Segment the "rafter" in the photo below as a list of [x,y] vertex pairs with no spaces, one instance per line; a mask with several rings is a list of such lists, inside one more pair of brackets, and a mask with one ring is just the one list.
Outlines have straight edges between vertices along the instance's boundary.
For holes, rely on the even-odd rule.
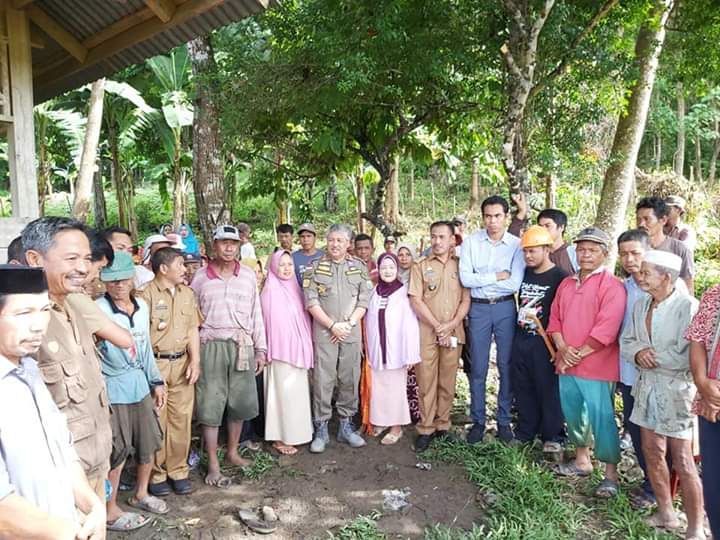
[[177,8],[176,3],[172,0],[144,0],[144,2],[151,11],[164,23],[169,22],[173,16]]
[[30,20],[45,32],[80,63],[84,62],[88,54],[88,49],[81,44],[75,37],[37,6],[33,5],[28,5],[25,10]]

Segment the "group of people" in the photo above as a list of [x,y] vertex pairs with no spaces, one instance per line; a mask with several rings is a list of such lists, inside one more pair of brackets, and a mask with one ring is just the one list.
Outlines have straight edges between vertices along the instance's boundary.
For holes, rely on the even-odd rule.
[[[330,419],[337,412],[337,441],[358,449],[374,436],[384,445],[397,444],[409,424],[416,423],[415,451],[422,452],[435,440],[457,440],[450,422],[458,369],[464,365],[470,384],[472,425],[464,438],[472,445],[483,441],[487,427],[486,382],[493,346],[499,375],[496,438],[513,446],[541,441],[545,452],[558,454],[567,441],[576,446],[575,460],[555,465],[558,476],[589,476],[594,468],[590,450],[606,470],[595,495],[608,498],[617,494],[621,438],[615,418],[614,393],[617,385],[623,400],[623,421],[646,479],[635,498],[639,504],[658,506],[651,523],[672,530],[680,525],[672,503],[671,470],[679,477],[688,523],[686,538],[703,539],[703,499],[714,534],[720,535],[720,350],[720,284],[705,292],[699,306],[693,296],[694,236],[683,222],[684,200],[644,197],[636,206],[637,228],[622,233],[617,240],[623,279],[605,267],[613,239],[596,227],[583,228],[570,245],[563,239],[568,217],[556,208],[540,211],[536,225],[528,226],[525,198],[514,198],[519,212],[512,218],[507,200],[493,195],[481,204],[484,229],[466,236],[463,216],[430,225],[430,249],[418,257],[414,247],[389,236],[376,260],[372,238],[339,223],[328,227],[324,250],[317,249],[317,229],[308,222],[296,230],[300,248],[293,251],[295,229],[287,223],[276,227],[278,244],[259,276],[248,225],[221,225],[213,232],[212,259],[205,260],[189,226],[147,238],[141,262],[133,260],[133,236],[120,227],[94,232],[72,219],[48,217],[32,221],[8,249],[10,265],[0,267],[0,399],[18,413],[0,420],[0,531],[33,537],[99,538],[106,528],[125,532],[147,524],[144,512],[167,513],[166,494],[191,494],[188,460],[193,419],[199,424],[208,458],[206,484],[226,488],[232,481],[222,473],[218,455],[219,431],[226,426],[225,461],[243,468],[251,463],[240,451],[253,424],[280,454],[295,454],[306,443],[312,453],[323,453],[330,442]],[[116,501],[123,467],[131,454],[137,466],[134,490],[127,503],[142,512],[125,512]],[[693,429],[698,417],[704,471],[701,485],[693,453]],[[38,519],[17,520],[21,508]]]

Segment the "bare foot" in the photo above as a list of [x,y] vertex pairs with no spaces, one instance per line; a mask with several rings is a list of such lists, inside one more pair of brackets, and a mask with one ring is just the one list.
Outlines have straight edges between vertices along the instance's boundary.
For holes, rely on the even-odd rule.
[[681,527],[681,523],[678,518],[676,513],[664,514],[657,512],[651,516],[646,520],[649,525],[656,528],[661,528],[671,530],[677,529]]
[[698,529],[692,529],[688,528],[685,535],[685,540],[706,540],[706,536],[703,528],[702,527]]
[[225,460],[233,465],[240,467],[247,467],[253,464],[253,461],[248,459],[242,458],[236,451],[234,452],[228,451],[225,457]]

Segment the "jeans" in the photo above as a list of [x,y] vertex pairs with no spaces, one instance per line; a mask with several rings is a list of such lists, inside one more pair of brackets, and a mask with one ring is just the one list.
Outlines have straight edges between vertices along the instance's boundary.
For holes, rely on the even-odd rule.
[[516,309],[514,301],[510,300],[494,304],[472,303],[469,316],[471,369],[470,373],[471,415],[474,422],[483,426],[486,424],[486,380],[488,371],[491,342],[494,336],[497,350],[496,361],[500,378],[498,401],[497,424],[501,426],[509,426],[511,421],[512,390],[511,385],[511,361],[512,345],[516,324]]

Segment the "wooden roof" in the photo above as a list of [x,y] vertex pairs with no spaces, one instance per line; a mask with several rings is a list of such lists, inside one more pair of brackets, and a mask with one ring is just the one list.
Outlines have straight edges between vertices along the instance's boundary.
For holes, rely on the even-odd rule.
[[198,36],[207,34],[213,30],[257,13],[269,7],[273,0],[8,0],[16,9],[25,9],[31,22],[31,29],[34,99],[38,103],[99,78],[116,72],[129,65],[142,62],[147,58],[163,53]]

